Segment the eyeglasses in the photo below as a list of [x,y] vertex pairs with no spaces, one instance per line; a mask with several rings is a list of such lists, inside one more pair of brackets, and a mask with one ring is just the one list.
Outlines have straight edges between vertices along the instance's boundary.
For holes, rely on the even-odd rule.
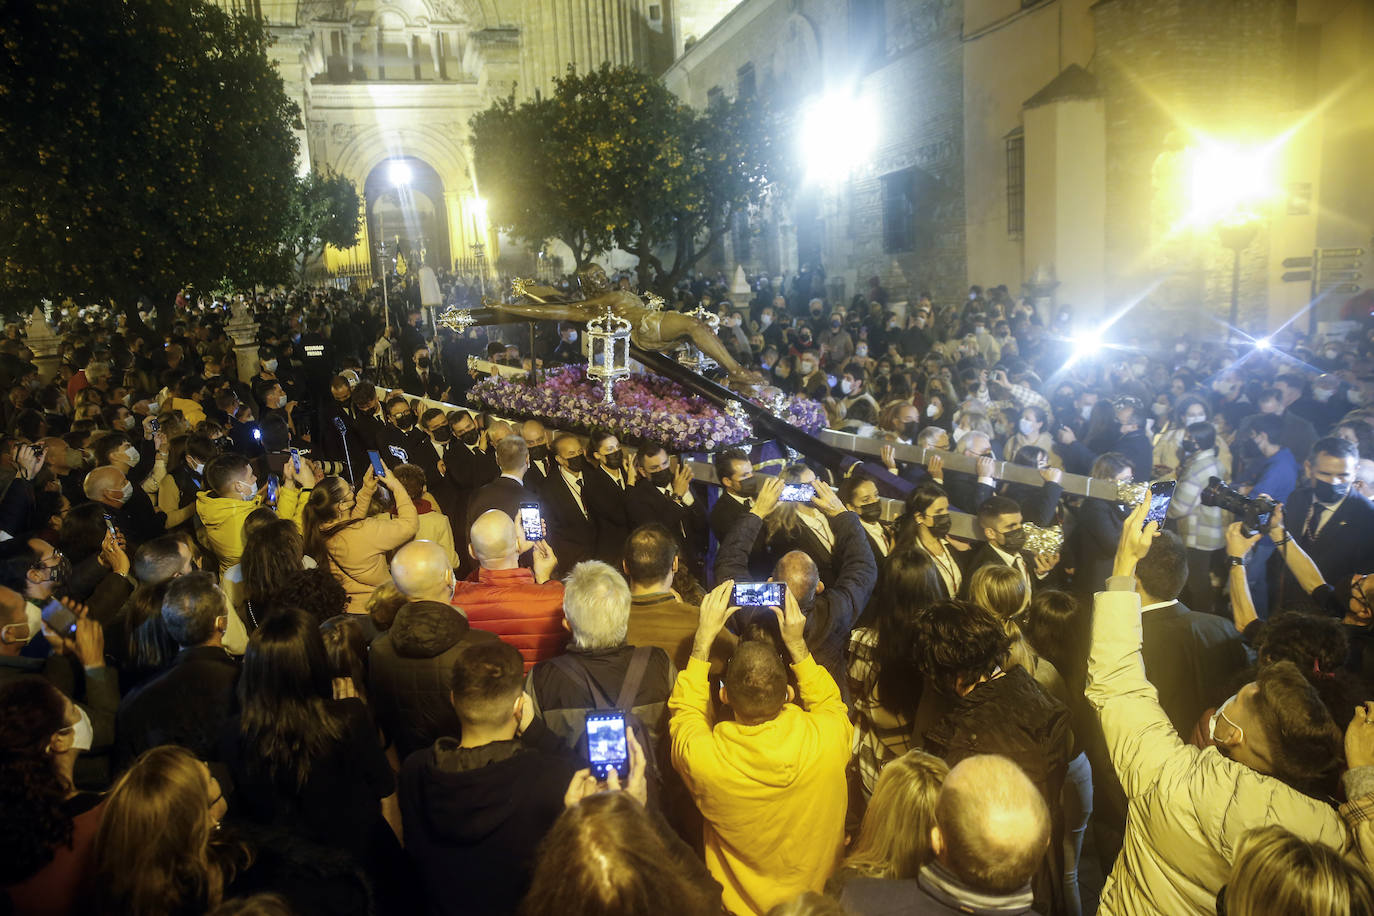
[[1364,590],[1364,583],[1372,574],[1364,574],[1353,580],[1352,585],[1351,596],[1357,600],[1365,611],[1374,615],[1374,607],[1369,600]]

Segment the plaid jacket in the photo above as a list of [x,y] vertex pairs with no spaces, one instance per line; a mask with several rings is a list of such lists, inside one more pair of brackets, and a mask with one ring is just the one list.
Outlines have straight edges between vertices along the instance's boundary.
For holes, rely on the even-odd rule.
[[1208,551],[1224,548],[1227,515],[1224,509],[1202,506],[1200,493],[1207,485],[1209,478],[1214,476],[1225,480],[1226,476],[1216,451],[1212,449],[1194,456],[1180,468],[1178,481],[1168,511],[1168,516],[1177,520],[1179,536],[1187,548]]

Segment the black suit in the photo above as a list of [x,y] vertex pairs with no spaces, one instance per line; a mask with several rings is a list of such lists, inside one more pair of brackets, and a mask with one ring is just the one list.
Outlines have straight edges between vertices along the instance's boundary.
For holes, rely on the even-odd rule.
[[539,499],[533,491],[514,479],[503,475],[477,489],[469,499],[466,520],[469,528],[483,513],[493,509],[502,511],[518,522],[518,512],[520,505],[528,503],[539,504]]
[[1218,616],[1193,611],[1176,601],[1167,606],[1145,611],[1142,615],[1143,644],[1142,653],[1146,677],[1157,689],[1160,705],[1182,738],[1187,741],[1203,712],[1218,705],[1232,692],[1234,678],[1253,662],[1240,636],[1229,621]]
[[408,394],[419,397],[423,397],[435,400],[442,400],[448,385],[438,372],[432,367],[426,372],[426,377],[422,379],[416,366],[412,362],[407,364],[401,375],[400,383],[403,390]]
[[[750,513],[751,508],[722,490],[719,495],[708,517],[709,528],[718,545],[722,544],[738,522]],[[748,564],[750,574],[754,579],[765,580],[771,576],[774,566],[774,561],[767,548],[767,540],[764,532],[761,527],[750,552]]]
[[[1295,539],[1316,565],[1327,583],[1333,586],[1342,600],[1350,594],[1350,580],[1353,575],[1374,572],[1374,506],[1364,497],[1352,491],[1338,505],[1322,525],[1315,539],[1307,537],[1307,529],[1314,502],[1314,489],[1310,486],[1303,486],[1293,491],[1285,506],[1284,517],[1286,532]],[[1285,569],[1284,595],[1296,597],[1303,592]]]
[[596,521],[583,512],[569,488],[566,476],[558,468],[550,474],[541,492],[541,505],[547,528],[547,542],[557,557],[559,575],[566,574],[576,563],[592,558],[596,539]]
[[[987,542],[982,542],[972,553],[971,557],[965,567],[960,596],[967,599],[972,578],[976,571],[986,565],[996,565],[1009,566],[1004,557]],[[1035,590],[1039,586],[1035,573],[1035,555],[1026,550],[1021,550],[1020,556],[1025,567],[1031,590]]]
[[627,492],[627,508],[631,530],[653,522],[662,523],[677,539],[682,561],[699,581],[703,579],[707,524],[699,496],[693,495],[694,503],[687,507],[678,498],[666,495],[648,479],[641,477]]
[[584,503],[589,514],[596,522],[596,539],[593,553],[595,558],[610,565],[617,570],[621,569],[625,541],[631,529],[628,507],[628,489],[621,486],[607,473],[598,466],[584,472]]
[[951,508],[970,514],[977,512],[979,505],[995,494],[992,486],[980,481],[972,474],[947,469],[944,473],[945,483],[944,487],[948,495]]

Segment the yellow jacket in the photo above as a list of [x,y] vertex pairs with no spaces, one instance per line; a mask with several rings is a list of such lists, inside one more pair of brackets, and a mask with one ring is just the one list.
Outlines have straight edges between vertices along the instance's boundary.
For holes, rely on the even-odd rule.
[[168,399],[165,405],[167,409],[180,411],[183,417],[192,429],[201,422],[205,421],[207,417],[199,403],[193,400],[174,396]]
[[712,876],[724,887],[723,902],[733,914],[759,914],[808,890],[821,892],[843,848],[847,793],[845,769],[850,757],[852,726],[834,679],[809,656],[793,666],[806,710],[788,703],[774,720],[752,726],[726,720],[712,726],[708,711],[708,663],[693,657],[679,677],[669,701],[672,759],[703,814],[705,859]]
[[[197,494],[196,511],[204,526],[205,532],[218,558],[221,577],[231,567],[238,563],[244,550],[243,526],[247,515],[265,504],[265,496],[259,495],[247,500],[213,496],[208,490]],[[280,488],[276,512],[280,518],[292,520],[301,528],[301,516],[310,492],[284,483]]]

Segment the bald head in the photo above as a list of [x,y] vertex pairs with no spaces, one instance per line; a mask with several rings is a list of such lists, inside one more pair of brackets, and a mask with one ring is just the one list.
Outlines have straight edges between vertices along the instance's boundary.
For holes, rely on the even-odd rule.
[[474,522],[470,530],[470,550],[483,568],[492,569],[511,569],[518,563],[519,541],[515,522],[504,511],[493,509],[485,512]]
[[774,579],[786,583],[787,589],[794,595],[801,606],[806,607],[814,601],[818,589],[819,575],[816,562],[807,554],[797,549],[786,554],[777,562],[774,572]]
[[454,582],[446,551],[436,542],[425,540],[416,540],[405,545],[396,552],[391,563],[391,573],[397,588],[411,601],[430,600],[447,602],[451,599]]
[[489,441],[494,444],[498,443],[512,432],[512,427],[508,422],[499,420],[491,420],[488,424],[487,429]]
[[23,596],[11,589],[0,586],[0,626],[8,626],[14,624],[26,622],[26,611],[25,600]]
[[1048,809],[1038,789],[1015,763],[1001,756],[983,755],[966,758],[949,771],[936,804],[932,843],[942,864],[973,889],[996,895],[1010,894],[1024,887],[1038,868],[1049,843],[1050,825]]
[[546,427],[538,420],[527,420],[521,425],[520,434],[530,448],[548,444]]
[[126,477],[122,471],[112,465],[104,465],[93,470],[87,475],[83,483],[83,490],[88,499],[118,506],[123,504],[122,492],[126,482]]

